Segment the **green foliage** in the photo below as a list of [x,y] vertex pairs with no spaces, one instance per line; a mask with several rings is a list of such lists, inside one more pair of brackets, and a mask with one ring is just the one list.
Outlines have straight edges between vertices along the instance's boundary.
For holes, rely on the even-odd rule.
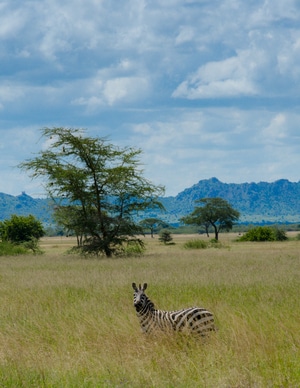
[[2,241],[1,243],[0,241],[0,256],[11,256],[22,255],[28,253],[28,250],[24,245],[20,244],[17,245],[6,241]]
[[42,224],[35,217],[31,215],[27,216],[22,216],[12,215],[11,218],[0,222],[0,236],[2,240],[14,243],[20,243],[29,242],[33,239],[37,240],[45,234]]
[[284,230],[283,230],[279,228],[275,227],[273,228],[275,236],[275,241],[284,241],[288,239]]
[[232,208],[228,202],[221,198],[205,198],[195,201],[204,205],[200,207],[195,207],[194,211],[189,215],[181,219],[182,223],[194,225],[204,226],[205,230],[208,236],[209,227],[212,226],[214,230],[215,235],[215,239],[218,240],[218,235],[221,230],[225,230],[227,231],[231,230],[235,222],[239,219],[240,213],[236,210]]
[[184,248],[187,249],[199,249],[214,248],[218,248],[222,247],[222,245],[219,241],[215,239],[211,239],[208,241],[206,241],[198,239],[188,240],[184,245]]
[[204,249],[208,248],[209,243],[207,241],[196,239],[195,239],[187,241],[184,245],[184,248],[189,249]]
[[37,238],[33,237],[28,241],[24,242],[23,245],[26,249],[31,251],[35,254],[41,254],[44,252],[40,249],[39,244],[39,242]]
[[145,250],[145,246],[143,243],[135,241],[130,242],[130,240],[123,249],[123,256],[131,257],[134,256],[139,256],[143,254]]
[[156,232],[159,227],[166,227],[169,225],[157,218],[147,218],[141,221],[140,220],[140,224],[144,230],[150,230],[151,236],[152,237],[154,237],[154,233]]
[[172,242],[173,238],[171,235],[170,231],[166,230],[162,230],[159,235],[160,237],[159,236],[159,241],[164,243],[165,244],[170,244]]
[[280,229],[275,227],[265,226],[259,226],[251,229],[246,233],[242,236],[240,237],[239,241],[282,241],[287,240],[287,237],[284,231]]
[[31,177],[42,177],[47,180],[46,189],[50,197],[60,199],[55,211],[57,223],[62,226],[68,231],[72,231],[76,234],[78,247],[83,253],[104,254],[109,258],[114,254],[118,254],[124,243],[134,240],[138,242],[137,235],[142,234],[143,230],[142,226],[135,222],[134,217],[140,212],[150,208],[157,209],[163,209],[162,205],[158,200],[158,196],[163,194],[163,187],[154,185],[144,178],[139,167],[139,156],[142,151],[127,147],[122,149],[109,143],[103,138],[93,138],[84,136],[84,130],[78,129],[54,128],[43,128],[42,135],[48,140],[49,148],[41,151],[34,159],[21,163],[19,167],[31,171]]

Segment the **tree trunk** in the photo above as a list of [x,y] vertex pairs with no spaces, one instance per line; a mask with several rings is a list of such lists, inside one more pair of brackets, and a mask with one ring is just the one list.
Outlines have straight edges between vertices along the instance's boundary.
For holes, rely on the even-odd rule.
[[212,224],[214,229],[215,234],[215,238],[218,242],[218,234],[219,232],[217,226],[214,224]]

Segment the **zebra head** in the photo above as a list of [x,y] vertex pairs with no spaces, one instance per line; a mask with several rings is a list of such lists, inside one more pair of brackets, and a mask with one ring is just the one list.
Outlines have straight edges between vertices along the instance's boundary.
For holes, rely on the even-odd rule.
[[147,283],[144,283],[142,287],[140,283],[138,288],[136,284],[137,283],[132,283],[132,285],[134,292],[133,297],[134,303],[134,307],[135,307],[137,312],[138,312],[144,309],[148,302],[148,299],[144,292],[145,291],[147,287]]

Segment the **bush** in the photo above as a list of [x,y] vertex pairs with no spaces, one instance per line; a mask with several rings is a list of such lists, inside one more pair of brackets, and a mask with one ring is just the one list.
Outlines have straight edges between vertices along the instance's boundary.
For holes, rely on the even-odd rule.
[[145,250],[145,248],[144,244],[141,244],[136,241],[129,241],[124,249],[123,254],[126,256],[139,256],[143,254]]
[[0,236],[2,239],[2,241],[6,241],[16,243],[30,242],[33,238],[37,240],[45,234],[42,224],[35,217],[31,215],[27,216],[22,216],[12,215],[11,218],[0,222]]
[[20,255],[28,253],[28,250],[22,245],[18,245],[7,242],[0,242],[0,256],[13,256]]
[[285,232],[275,227],[263,226],[259,226],[251,229],[238,240],[241,241],[282,241],[287,240],[287,238]]
[[184,244],[184,248],[189,249],[199,249],[214,248],[218,248],[222,247],[222,245],[219,241],[215,239],[211,239],[210,241],[207,241],[195,239],[194,240],[190,240],[188,241]]
[[276,227],[273,228],[275,236],[275,241],[284,241],[288,239],[284,230],[280,229]]
[[42,254],[43,252],[40,248],[38,243],[38,239],[32,237],[32,239],[23,243],[22,245],[27,249],[32,251],[35,254]]
[[208,248],[208,242],[207,242],[203,240],[193,239],[195,240],[191,240],[187,241],[184,245],[184,248],[189,249],[204,249]]
[[2,245],[1,252],[2,255],[21,254],[26,253],[30,250],[34,253],[42,253],[38,245],[38,241],[40,237],[44,236],[45,233],[41,222],[31,215],[27,216],[22,216],[12,215],[11,218],[0,222],[0,237],[2,240]]

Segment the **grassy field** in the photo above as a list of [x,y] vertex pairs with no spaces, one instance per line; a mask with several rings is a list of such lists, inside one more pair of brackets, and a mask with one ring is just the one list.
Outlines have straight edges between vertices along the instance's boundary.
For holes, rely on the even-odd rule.
[[[175,245],[162,246],[157,239],[145,238],[147,250],[144,256],[124,259],[82,259],[64,253],[75,242],[65,238],[45,238],[41,245],[46,254],[38,256],[0,257],[0,387],[167,387],[300,387],[300,241],[265,243],[238,243],[234,241],[237,235],[226,234],[219,236],[224,247],[199,250],[187,250],[183,248],[184,242],[196,236],[174,236]],[[133,281],[139,283],[148,282],[147,295],[154,301],[157,308],[172,310],[195,305],[208,308],[214,314],[219,331],[203,341],[184,336],[159,334],[149,337],[142,335],[133,306],[131,285]]]

